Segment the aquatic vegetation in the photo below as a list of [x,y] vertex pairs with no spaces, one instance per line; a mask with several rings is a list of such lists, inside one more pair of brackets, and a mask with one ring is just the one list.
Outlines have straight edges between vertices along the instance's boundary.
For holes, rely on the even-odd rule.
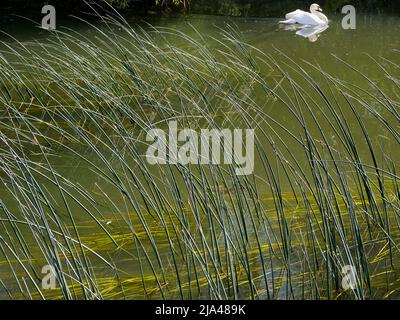
[[[92,25],[97,37],[90,39],[76,32],[54,31],[51,40],[39,43],[2,43],[9,49],[0,55],[0,158],[1,197],[0,202],[0,297],[16,298],[110,299],[115,298],[158,299],[166,298],[257,299],[337,299],[396,298],[400,289],[399,261],[399,182],[398,169],[399,123],[398,68],[396,62],[371,57],[371,63],[382,69],[383,78],[377,82],[339,58],[331,59],[359,76],[360,84],[349,83],[306,61],[296,62],[279,49],[266,53],[244,42],[234,27],[221,30],[221,38],[191,37],[180,31],[166,28],[134,29],[120,18],[105,17],[103,29]],[[214,165],[150,165],[146,160],[146,132],[156,127],[167,127],[169,120],[177,121],[178,127],[192,129],[255,128],[255,174],[248,176],[237,176],[234,164]],[[56,271],[57,289],[45,291],[41,286],[41,270],[44,264],[52,265]],[[342,267],[352,265],[358,273],[355,287],[349,291],[342,288]],[[70,160],[71,167],[60,166],[60,157]]]

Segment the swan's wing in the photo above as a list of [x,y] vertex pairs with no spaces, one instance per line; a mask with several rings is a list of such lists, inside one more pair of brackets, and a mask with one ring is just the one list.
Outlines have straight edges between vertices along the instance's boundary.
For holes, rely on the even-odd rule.
[[286,20],[288,20],[299,14],[304,13],[306,12],[298,9],[294,11],[286,14],[285,17]]
[[310,13],[304,12],[299,14],[298,14],[291,19],[293,19],[297,21],[295,22],[301,24],[306,25],[320,25],[326,23],[320,19],[315,15],[314,15]]

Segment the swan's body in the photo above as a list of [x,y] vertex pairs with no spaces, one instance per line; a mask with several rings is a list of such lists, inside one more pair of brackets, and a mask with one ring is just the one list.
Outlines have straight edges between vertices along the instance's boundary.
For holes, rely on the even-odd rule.
[[298,9],[285,15],[285,21],[280,21],[280,23],[285,24],[293,24],[312,25],[314,26],[319,25],[323,25],[328,24],[328,19],[325,15],[321,13],[322,10],[319,5],[313,3],[310,7],[310,12],[306,12]]
[[286,20],[288,20],[292,18],[298,14],[305,13],[306,13],[305,11],[298,9],[294,11],[286,14],[285,17]]
[[298,13],[291,18],[288,19],[284,21],[280,21],[280,23],[287,24],[294,24],[311,25],[315,26],[316,25],[322,25],[327,23],[324,21],[314,14],[313,14],[306,12],[300,12],[302,13]]

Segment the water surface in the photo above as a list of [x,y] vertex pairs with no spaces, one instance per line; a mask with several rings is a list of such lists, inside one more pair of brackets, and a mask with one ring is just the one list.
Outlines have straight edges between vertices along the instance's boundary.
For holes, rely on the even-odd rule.
[[[363,75],[353,70],[350,65],[378,84],[390,95],[398,98],[398,88],[388,79],[374,60],[399,62],[399,53],[394,50],[400,49],[400,18],[389,16],[358,16],[356,30],[344,30],[341,25],[339,16],[331,16],[330,27],[311,39],[296,35],[296,30],[286,30],[278,25],[279,18],[274,19],[246,18],[232,18],[194,15],[185,17],[153,18],[145,20],[134,17],[126,19],[136,28],[151,31],[151,26],[174,29],[194,37],[202,37],[216,52],[222,48],[215,40],[223,40],[223,31],[235,30],[242,40],[261,52],[276,57],[277,61],[292,61],[292,67],[298,64],[305,68],[308,63],[344,81],[366,89],[371,88]],[[142,289],[141,269],[129,229],[115,212],[117,207],[127,213],[127,218],[138,233],[144,235],[140,222],[126,203],[123,195],[115,186],[105,183],[94,170],[89,170],[87,162],[77,159],[75,154],[63,149],[51,159],[52,165],[61,175],[85,189],[101,202],[105,193],[114,204],[114,208],[108,204],[98,206],[102,223],[106,224],[123,245],[123,250],[116,250],[102,231],[77,204],[71,206],[79,226],[82,241],[89,247],[107,257],[111,256],[121,270],[123,280],[127,289],[126,296],[136,298],[143,298]],[[7,19],[0,28],[13,36],[14,40],[3,33],[0,38],[11,46],[15,45],[17,40],[23,43],[38,41],[48,42],[48,32],[35,27],[32,23],[15,18],[11,20]],[[365,109],[363,120],[374,145],[382,145],[382,156],[387,152],[395,162],[400,155],[400,149],[397,142],[392,139],[385,128]],[[301,129],[291,114],[287,112],[280,102],[273,99],[260,90],[254,98],[271,118],[283,124],[296,135],[301,133]],[[342,111],[354,130],[354,139],[362,145],[358,151],[363,162],[371,164],[370,152],[365,145],[363,132],[359,129],[351,108],[344,107]],[[69,19],[58,21],[58,28],[69,32],[73,30],[94,41],[97,33],[92,27],[80,22]],[[118,290],[118,282],[99,259],[93,258],[94,269],[104,270],[104,278],[99,279],[113,292],[109,297],[124,297]],[[161,259],[170,260],[169,245],[160,229],[160,224],[155,221],[149,228],[154,228],[154,236],[161,252]],[[258,191],[263,195],[272,222],[277,222],[271,199],[270,186],[261,184]],[[278,132],[283,138],[287,138],[288,148],[298,156],[298,161],[306,166],[307,158],[302,149],[286,136],[285,132]],[[14,202],[8,191],[2,185],[1,189],[1,199],[10,210],[18,211],[18,204]],[[96,154],[89,148],[81,148],[78,152],[87,159],[101,167],[103,165]],[[322,122],[324,132],[331,143],[335,145],[336,134],[330,125],[329,118]],[[172,37],[173,45],[187,51],[196,50],[184,38]],[[255,176],[266,178],[261,161],[257,161],[255,167]],[[289,193],[292,187],[284,180],[284,173],[280,171],[282,178],[282,193]],[[267,79],[279,81],[280,75],[275,73],[271,74],[267,66],[264,71]],[[11,270],[7,269],[9,273],[2,279],[9,287],[13,287]],[[48,184],[49,193],[53,194],[57,202],[61,200],[56,188]],[[308,65],[311,76],[318,80],[324,79],[315,69]],[[244,126],[239,117],[232,116],[231,121],[239,127]],[[154,35],[158,45],[167,47],[164,38]],[[376,104],[377,111],[383,116],[389,111]],[[390,71],[398,74],[398,65],[389,63]],[[265,147],[272,150],[265,138],[260,138]],[[317,133],[320,128],[311,125],[309,131]],[[222,123],[228,120],[226,114],[219,114]],[[178,297],[178,291],[171,288],[171,297]],[[258,260],[257,251],[250,252],[252,259]],[[211,294],[205,290],[199,296],[208,298]],[[59,214],[68,217],[68,212],[61,208]],[[149,298],[159,298],[158,294],[147,293]],[[184,181],[177,181],[178,185],[184,190]],[[249,293],[244,291],[240,297],[247,298]],[[5,297],[7,292],[0,290],[0,297]],[[106,28],[96,21],[96,25],[103,30]],[[162,176],[156,167],[153,174]],[[321,115],[322,111],[315,109],[315,114]],[[167,269],[172,273],[172,261]],[[283,291],[276,297],[286,297]],[[289,88],[281,87],[282,94]],[[0,48],[6,49],[6,44],[0,44]],[[248,84],[244,83],[241,89],[245,90]],[[262,128],[268,132],[271,128],[266,126]],[[182,197],[185,201],[187,197],[184,191]],[[0,268],[4,267],[6,263],[1,263]],[[114,32],[118,33],[118,28],[114,28]],[[150,274],[150,268],[144,271]],[[266,122],[260,121],[262,127]],[[150,249],[152,244],[146,242]],[[325,88],[330,86],[325,82]],[[107,289],[103,294],[107,296]]]

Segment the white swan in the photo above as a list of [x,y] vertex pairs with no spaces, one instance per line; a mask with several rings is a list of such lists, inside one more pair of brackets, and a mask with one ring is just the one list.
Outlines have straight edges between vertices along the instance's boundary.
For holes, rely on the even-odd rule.
[[321,14],[322,10],[318,4],[312,4],[310,7],[310,13],[298,9],[285,15],[285,21],[281,21],[278,23],[287,24],[291,24],[314,25],[323,25],[328,24],[328,19],[325,14]]

